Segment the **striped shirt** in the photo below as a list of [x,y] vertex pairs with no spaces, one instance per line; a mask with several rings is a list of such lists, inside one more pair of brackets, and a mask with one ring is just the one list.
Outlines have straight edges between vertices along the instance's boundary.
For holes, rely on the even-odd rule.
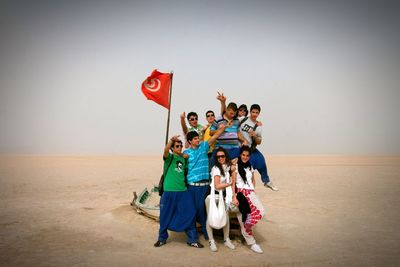
[[[232,124],[229,128],[225,128],[225,131],[217,138],[216,142],[215,147],[222,147],[226,149],[235,148],[239,147],[239,143],[238,134],[239,129],[240,121],[235,117],[232,122]],[[215,121],[211,127],[211,130],[217,130],[221,124],[227,125],[228,121],[221,116],[219,116]]]
[[204,180],[209,180],[209,166],[208,157],[207,153],[209,148],[208,140],[200,143],[198,147],[194,149],[190,148],[183,152],[189,156],[188,163],[188,175],[187,177],[188,183],[192,183],[197,182]]

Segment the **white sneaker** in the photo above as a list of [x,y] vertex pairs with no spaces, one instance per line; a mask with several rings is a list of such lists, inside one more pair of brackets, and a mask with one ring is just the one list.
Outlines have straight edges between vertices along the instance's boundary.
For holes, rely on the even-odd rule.
[[251,249],[252,250],[257,253],[261,253],[259,254],[263,253],[263,251],[259,245],[258,244],[254,244],[250,247]]
[[218,250],[216,244],[214,240],[209,240],[209,244],[211,251],[216,252]]
[[278,191],[279,189],[278,188],[274,186],[272,182],[267,182],[269,183],[265,183],[264,186],[269,188],[274,191]]
[[234,248],[235,250],[235,247],[232,243],[230,239],[229,238],[225,240],[224,243],[225,246],[233,250]]

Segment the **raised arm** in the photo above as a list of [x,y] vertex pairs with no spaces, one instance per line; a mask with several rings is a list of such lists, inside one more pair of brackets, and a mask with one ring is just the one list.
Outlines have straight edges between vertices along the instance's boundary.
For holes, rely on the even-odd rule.
[[186,136],[188,132],[188,129],[185,121],[186,115],[184,111],[180,116],[181,125],[183,133],[184,133],[184,136]]
[[215,143],[217,138],[224,132],[226,127],[228,126],[224,124],[221,124],[219,127],[214,133],[208,141],[209,145],[210,146],[211,146]]
[[163,156],[164,159],[168,157],[173,141],[179,141],[179,135],[178,135],[171,137],[171,138],[166,145],[164,149]]
[[226,109],[226,96],[223,95],[225,94],[217,92],[218,96],[217,94],[217,98],[220,102],[221,108],[220,106],[221,110],[221,115],[223,115]]

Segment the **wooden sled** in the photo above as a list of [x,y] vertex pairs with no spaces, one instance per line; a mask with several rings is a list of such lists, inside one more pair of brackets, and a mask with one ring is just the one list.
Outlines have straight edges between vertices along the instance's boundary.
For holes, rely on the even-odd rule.
[[136,210],[139,213],[154,220],[159,221],[160,211],[160,207],[159,205],[160,201],[160,197],[158,193],[158,188],[157,186],[153,186],[150,191],[146,188],[137,196],[136,192],[134,190],[133,194],[134,196],[132,201],[131,204]]

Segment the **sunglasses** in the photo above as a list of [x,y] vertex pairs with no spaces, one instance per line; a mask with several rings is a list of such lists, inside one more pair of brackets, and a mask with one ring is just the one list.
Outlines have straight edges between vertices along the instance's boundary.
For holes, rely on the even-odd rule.
[[218,159],[227,157],[224,155],[217,155],[216,158]]
[[205,116],[208,118],[209,117],[214,117],[216,115],[212,114],[209,114]]
[[196,120],[197,122],[198,118],[190,118],[189,121],[195,121]]
[[174,147],[176,148],[180,148],[184,146],[181,144],[176,145]]

